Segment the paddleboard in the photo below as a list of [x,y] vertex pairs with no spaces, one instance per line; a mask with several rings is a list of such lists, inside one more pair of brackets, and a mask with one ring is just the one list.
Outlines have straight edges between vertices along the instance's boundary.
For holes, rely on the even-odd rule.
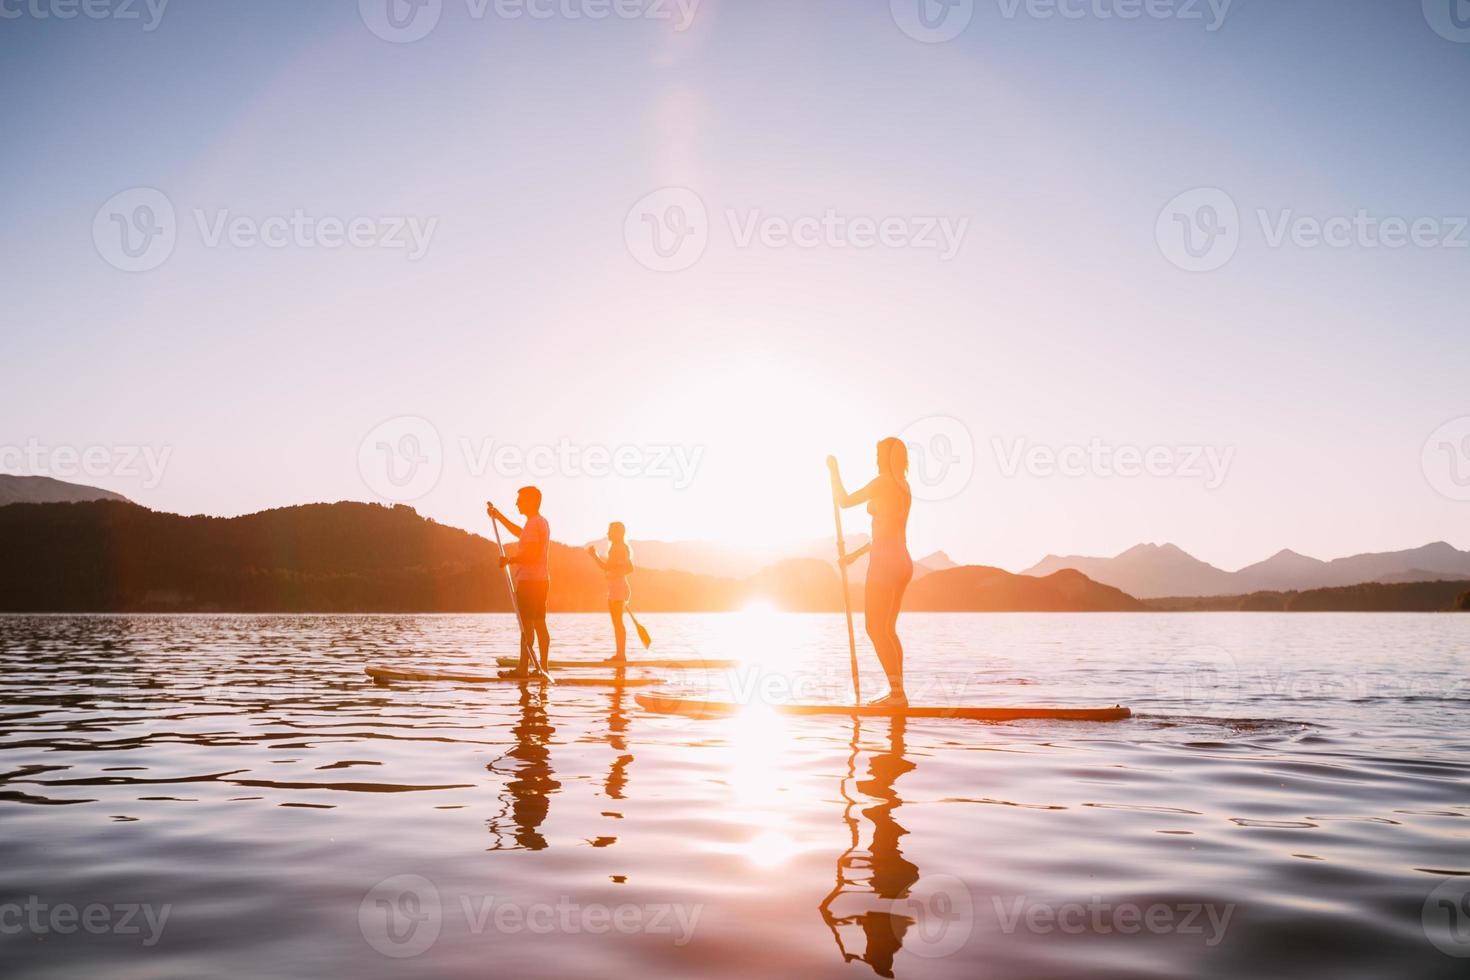
[[[1019,707],[949,707],[912,705],[905,707],[862,705],[785,704],[772,706],[780,713],[795,715],[833,715],[864,717],[942,718],[987,721],[1035,720],[1116,721],[1131,717],[1131,709],[1121,706],[1102,708]],[[645,709],[656,713],[685,715],[699,717],[723,717],[739,712],[744,706],[733,703],[638,693],[635,700]]]
[[[365,672],[376,680],[395,681],[437,681],[471,683],[540,684],[545,682],[540,677],[524,678],[501,678],[498,674],[427,667],[393,667],[369,664],[365,668]],[[628,687],[649,686],[663,683],[659,678],[578,677],[557,677],[555,681],[556,686],[585,686]]]
[[[574,661],[564,660],[554,661],[550,667],[553,672],[566,668],[602,668],[617,669],[621,667],[634,668],[699,669],[724,669],[736,666],[739,661],[731,660],[687,659],[665,659],[616,661],[611,659],[592,661]],[[518,659],[511,657],[497,658],[497,664],[504,667],[512,667],[518,665]]]

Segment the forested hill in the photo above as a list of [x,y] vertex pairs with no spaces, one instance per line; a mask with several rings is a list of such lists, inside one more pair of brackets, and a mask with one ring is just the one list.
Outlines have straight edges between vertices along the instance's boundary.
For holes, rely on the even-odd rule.
[[351,503],[309,505],[269,511],[237,518],[187,517],[151,511],[130,503],[13,504],[0,509],[0,607],[13,611],[481,611],[510,609],[494,543],[421,518],[410,508]]

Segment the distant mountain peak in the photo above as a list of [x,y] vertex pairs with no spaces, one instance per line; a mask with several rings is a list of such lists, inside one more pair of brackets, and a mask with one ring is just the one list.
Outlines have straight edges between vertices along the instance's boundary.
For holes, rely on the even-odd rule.
[[1136,545],[1118,555],[1117,558],[1155,556],[1166,556],[1171,557],[1176,556],[1193,557],[1173,543],[1158,544],[1150,542]]
[[0,506],[16,503],[66,503],[105,500],[128,502],[126,497],[113,492],[41,476],[25,476],[10,474],[0,474]]

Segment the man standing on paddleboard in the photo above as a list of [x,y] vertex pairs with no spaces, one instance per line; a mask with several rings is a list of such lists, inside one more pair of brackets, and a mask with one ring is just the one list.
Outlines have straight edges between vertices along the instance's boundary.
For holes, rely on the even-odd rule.
[[548,561],[550,538],[549,522],[540,514],[543,493],[532,485],[518,490],[516,507],[525,518],[524,526],[518,526],[491,504],[487,504],[487,514],[518,539],[519,545],[514,556],[502,556],[500,565],[513,567],[515,597],[522,631],[519,665],[514,671],[503,672],[502,676],[531,677],[530,658],[533,640],[538,643],[541,669],[550,670],[549,656],[550,640],[546,617],[549,577]]

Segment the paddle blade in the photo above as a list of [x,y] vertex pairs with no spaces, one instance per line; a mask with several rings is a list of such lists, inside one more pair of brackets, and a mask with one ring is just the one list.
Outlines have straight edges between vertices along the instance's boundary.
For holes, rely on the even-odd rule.
[[639,638],[645,649],[651,647],[652,640],[648,631],[640,624],[635,621],[635,627]]

